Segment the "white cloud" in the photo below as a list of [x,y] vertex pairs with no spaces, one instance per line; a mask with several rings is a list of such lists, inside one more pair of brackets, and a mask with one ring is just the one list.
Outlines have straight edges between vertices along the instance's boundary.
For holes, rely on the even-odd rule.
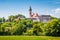
[[56,17],[60,18],[60,8],[55,8],[57,9],[53,9],[50,14],[51,15],[55,17]]
[[60,13],[60,8],[57,8],[52,11],[55,13]]

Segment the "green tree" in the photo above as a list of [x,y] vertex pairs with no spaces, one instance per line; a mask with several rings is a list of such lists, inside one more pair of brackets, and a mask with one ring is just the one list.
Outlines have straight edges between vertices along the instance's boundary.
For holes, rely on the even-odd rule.
[[10,22],[14,20],[15,17],[12,15],[10,17],[9,15],[8,21],[10,21]]
[[42,32],[42,28],[39,26],[41,25],[35,24],[33,26],[33,34],[35,35],[39,35],[40,32]]
[[1,31],[2,35],[10,35],[11,33],[11,29],[12,25],[11,27],[11,22],[6,22],[2,24],[1,27]]
[[23,33],[23,31],[24,33],[26,29],[24,25],[20,23],[19,23],[17,24],[16,24],[14,29],[15,29],[13,34],[16,35],[22,35]]
[[2,23],[2,18],[0,18],[0,23]]
[[23,17],[25,18],[25,16],[21,14],[19,14],[14,16],[16,17],[14,18]]
[[46,24],[44,26],[46,35],[55,36],[60,36],[60,20],[58,19],[54,19],[52,20]]
[[3,16],[2,21],[3,22],[5,22],[5,18]]

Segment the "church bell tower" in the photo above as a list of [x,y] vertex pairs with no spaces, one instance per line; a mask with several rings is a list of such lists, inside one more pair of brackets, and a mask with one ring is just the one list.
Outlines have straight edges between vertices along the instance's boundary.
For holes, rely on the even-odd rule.
[[30,5],[29,11],[30,19],[32,16],[32,9]]

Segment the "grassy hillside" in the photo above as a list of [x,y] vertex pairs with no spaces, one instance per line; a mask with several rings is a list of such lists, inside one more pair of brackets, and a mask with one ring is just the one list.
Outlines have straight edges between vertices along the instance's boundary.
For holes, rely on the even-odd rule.
[[60,40],[60,37],[54,37],[42,36],[0,36],[0,40]]

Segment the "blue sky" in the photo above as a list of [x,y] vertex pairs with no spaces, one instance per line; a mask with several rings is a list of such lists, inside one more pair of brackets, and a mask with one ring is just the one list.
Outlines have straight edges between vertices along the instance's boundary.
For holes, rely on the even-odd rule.
[[40,15],[51,15],[55,17],[60,17],[60,0],[0,0],[0,17],[3,17],[8,18],[8,16],[12,15],[21,14],[27,16],[25,17],[29,17],[29,6],[31,6],[33,11],[33,13],[38,13]]

